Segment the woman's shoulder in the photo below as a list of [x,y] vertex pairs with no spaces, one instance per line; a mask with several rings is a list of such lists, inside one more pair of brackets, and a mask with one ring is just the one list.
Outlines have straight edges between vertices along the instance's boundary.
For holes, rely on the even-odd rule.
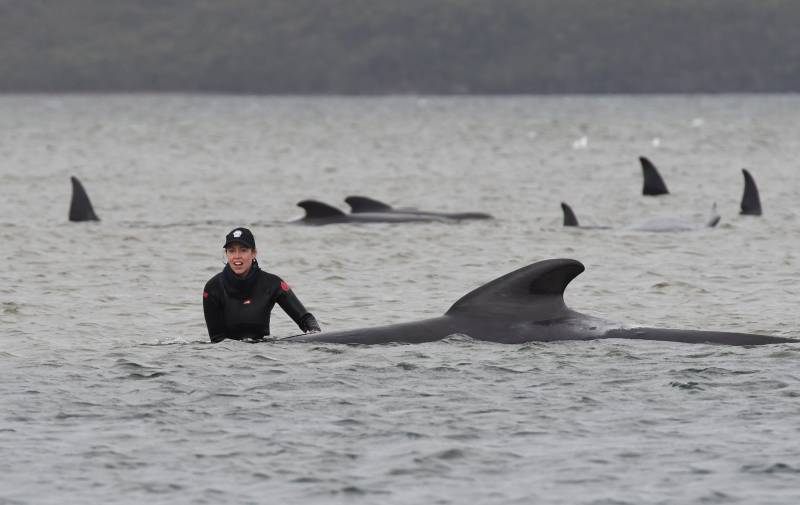
[[219,286],[223,273],[219,272],[213,276],[206,282],[205,287],[205,291],[214,290]]
[[262,270],[261,273],[264,283],[268,285],[270,290],[274,290],[276,292],[290,292],[291,288],[287,282],[284,279],[277,275],[272,273],[266,272]]
[[281,277],[273,273],[269,272],[266,271],[262,269],[259,273],[262,279],[268,282],[273,283],[281,283],[282,281]]

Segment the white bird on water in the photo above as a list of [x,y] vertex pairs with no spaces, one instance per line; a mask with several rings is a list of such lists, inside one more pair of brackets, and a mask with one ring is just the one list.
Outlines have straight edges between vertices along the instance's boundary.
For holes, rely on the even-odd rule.
[[583,136],[578,139],[574,141],[573,141],[572,145],[573,149],[584,149],[588,147],[588,138],[587,136]]

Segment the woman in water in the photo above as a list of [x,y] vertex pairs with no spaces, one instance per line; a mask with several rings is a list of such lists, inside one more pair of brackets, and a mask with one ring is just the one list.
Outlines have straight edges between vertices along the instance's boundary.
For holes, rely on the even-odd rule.
[[294,320],[303,332],[319,332],[320,328],[313,315],[308,312],[286,283],[276,275],[261,270],[256,259],[257,251],[253,234],[246,228],[236,228],[227,235],[224,246],[227,263],[222,271],[214,276],[206,283],[203,294],[203,308],[209,336],[212,342],[218,342],[227,338],[239,340],[246,339],[260,339],[270,334],[270,313],[276,302]]

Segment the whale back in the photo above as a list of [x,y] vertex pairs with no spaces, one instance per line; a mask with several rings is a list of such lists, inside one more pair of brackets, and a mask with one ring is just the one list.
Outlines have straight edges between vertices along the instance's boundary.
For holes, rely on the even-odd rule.
[[742,169],[745,183],[743,195],[741,202],[741,209],[740,214],[745,215],[751,215],[760,216],[762,211],[759,194],[756,184],[752,176],[746,169]]
[[471,316],[503,316],[509,318],[533,320],[542,319],[554,319],[565,316],[569,313],[563,299],[564,290],[569,283],[585,269],[579,261],[568,259],[549,259],[532,264],[498,278],[470,292],[454,303],[445,315],[457,314]]
[[643,195],[655,196],[669,193],[667,187],[657,169],[649,159],[645,157],[640,157],[639,159],[643,174]]
[[306,214],[305,219],[324,219],[345,217],[345,214],[341,210],[327,204],[314,200],[304,200],[297,203],[297,205],[305,210]]
[[72,195],[68,219],[73,222],[90,221],[100,221],[95,213],[93,207],[85,190],[82,184],[76,177],[71,176],[72,190]]
[[389,205],[377,200],[368,197],[351,195],[345,198],[345,202],[350,206],[353,213],[382,212],[391,211],[392,207]]

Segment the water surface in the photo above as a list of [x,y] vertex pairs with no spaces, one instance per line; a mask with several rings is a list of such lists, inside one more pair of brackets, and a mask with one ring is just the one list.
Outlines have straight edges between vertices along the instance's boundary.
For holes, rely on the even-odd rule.
[[[565,300],[575,310],[630,324],[750,332],[799,338],[798,173],[800,97],[794,96],[602,97],[404,97],[368,98],[6,95],[0,101],[0,251],[8,266],[0,271],[0,399],[0,503],[465,503],[796,503],[800,455],[798,440],[798,345],[747,348],[626,341],[572,342],[515,346],[477,342],[460,335],[432,344],[364,347],[297,344],[207,343],[200,296],[204,282],[222,267],[223,236],[234,226],[249,225],[256,235],[262,266],[286,279],[326,329],[341,329],[439,316],[459,297],[485,282],[531,262],[552,257],[575,257],[588,267],[567,289]],[[314,197],[343,207],[348,194],[364,194],[398,205],[445,211],[491,212],[497,220],[465,223],[308,227],[286,223],[302,214],[295,202]],[[716,201],[722,219],[718,228],[682,233],[646,233],[626,228],[641,219],[682,216],[702,222]],[[68,223],[71,174],[83,180],[102,222]],[[764,217],[738,216],[743,167],[752,171],[761,191]],[[659,198],[641,197],[640,154],[657,164],[673,194]],[[563,229],[559,202],[570,202],[583,223],[613,225],[611,230]],[[276,308],[272,332],[281,337],[297,332],[290,320]]]

